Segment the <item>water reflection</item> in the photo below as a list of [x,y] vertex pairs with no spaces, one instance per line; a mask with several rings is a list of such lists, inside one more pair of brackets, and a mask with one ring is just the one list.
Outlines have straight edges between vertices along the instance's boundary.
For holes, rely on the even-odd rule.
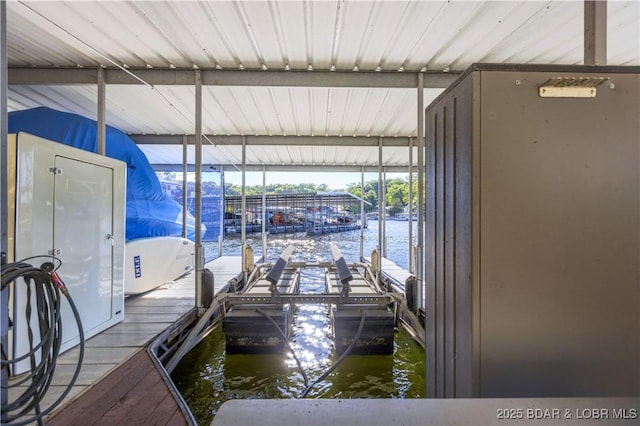
[[[269,398],[299,398],[307,386],[292,354],[278,355],[226,355],[223,332],[218,328],[185,357],[173,373],[172,377],[199,424],[208,425],[223,402],[232,399]],[[348,356],[339,367],[310,390],[307,398],[424,398],[424,351],[407,333],[399,332],[395,336],[393,356]],[[327,305],[300,305],[295,308],[294,319],[290,344],[311,383],[323,374],[339,357],[334,351]],[[286,236],[279,235],[268,240],[268,260],[273,262],[288,244],[294,244],[296,248],[292,256],[293,261],[331,261],[330,243],[336,243],[348,262],[358,261],[360,234],[359,230],[343,233],[311,237],[301,234]],[[408,239],[406,222],[387,223],[388,241],[388,257],[400,266],[407,268]],[[301,291],[307,293],[320,293],[324,291],[324,271],[321,267],[302,270]],[[365,233],[364,255],[368,257],[377,243],[377,222],[371,222]],[[224,255],[240,255],[239,238],[225,241]],[[247,242],[260,255],[261,243],[259,236],[248,235]],[[206,246],[208,260],[215,247]]]
[[[339,247],[347,262],[355,262],[359,260],[360,242],[360,230],[311,237],[303,233],[285,235],[279,234],[267,236],[267,262],[275,261],[284,248],[289,244],[295,244],[294,259],[312,261],[331,261],[330,243],[334,243]],[[386,225],[387,258],[391,260],[404,269],[408,269],[409,238],[408,233],[408,221],[388,221]],[[365,257],[369,257],[378,244],[378,221],[370,221],[368,228],[364,229],[363,252]],[[240,255],[241,251],[239,234],[234,234],[224,241],[223,255]],[[246,234],[246,244],[252,247],[257,256],[262,256],[262,242],[260,234]],[[211,242],[202,243],[205,249],[205,257],[208,262],[218,256],[218,244]],[[414,244],[417,226],[414,222],[413,228]]]

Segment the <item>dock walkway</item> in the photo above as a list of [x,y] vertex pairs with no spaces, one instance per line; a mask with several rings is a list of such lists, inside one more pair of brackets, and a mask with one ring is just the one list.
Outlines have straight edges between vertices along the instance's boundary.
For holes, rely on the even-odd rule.
[[[382,256],[380,271],[384,274],[394,281],[395,281],[398,286],[404,290],[404,285],[409,277],[414,276],[411,273],[399,266],[392,261]],[[371,257],[365,257],[364,259],[366,263],[371,264]]]
[[139,349],[134,355],[77,398],[70,404],[52,414],[45,423],[49,426],[120,425],[189,425],[188,418],[174,398],[148,353],[145,349]]
[[[159,381],[160,377],[145,349],[152,340],[195,306],[195,275],[193,271],[186,275],[144,294],[127,297],[125,301],[125,318],[122,322],[86,340],[84,358],[80,374],[71,391],[61,403],[45,420],[47,424],[111,424],[141,425],[146,424],[182,424],[182,422],[168,422],[171,418],[165,410],[168,399],[152,408],[153,400],[169,396],[169,388]],[[59,356],[52,384],[41,404],[42,409],[48,407],[62,394],[75,370],[80,350],[76,346]],[[214,273],[216,292],[241,270],[241,259],[237,256],[223,256],[204,265]],[[127,415],[127,420],[124,424],[115,420],[120,415]],[[140,398],[140,389],[144,389],[144,404]],[[98,418],[99,411],[104,411],[105,405],[110,408]],[[136,410],[131,409],[131,403],[136,403]],[[145,412],[134,415],[137,409]],[[148,423],[153,418],[159,422]],[[155,413],[163,415],[159,417],[154,417]],[[105,386],[109,387],[109,391],[105,392]],[[183,416],[182,421],[188,423]]]

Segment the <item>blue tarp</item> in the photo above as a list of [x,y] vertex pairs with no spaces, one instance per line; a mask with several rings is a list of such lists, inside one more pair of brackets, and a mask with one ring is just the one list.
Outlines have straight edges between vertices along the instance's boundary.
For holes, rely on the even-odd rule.
[[[180,236],[182,232],[182,206],[165,194],[156,175],[144,154],[131,139],[123,132],[110,126],[106,126],[106,155],[127,163],[126,206],[126,240],[160,236]],[[92,152],[97,152],[97,121],[78,115],[41,107],[20,111],[10,112],[8,116],[8,133],[26,132],[50,140]],[[195,241],[195,219],[188,213],[187,222],[187,238]],[[207,230],[203,228],[202,235]]]

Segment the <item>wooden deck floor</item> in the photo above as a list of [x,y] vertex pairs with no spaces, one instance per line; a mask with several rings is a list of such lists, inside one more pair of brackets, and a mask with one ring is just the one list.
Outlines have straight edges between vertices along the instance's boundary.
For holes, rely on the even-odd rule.
[[48,418],[46,422],[47,426],[122,425],[188,425],[189,423],[154,364],[146,349],[140,349],[130,358],[93,386],[90,391],[82,394],[71,404],[63,410],[59,410]]
[[[45,420],[46,424],[87,424],[132,425],[170,424],[162,421],[169,419],[164,406],[178,406],[166,401],[151,407],[159,396],[166,399],[169,391],[148,355],[145,348],[162,332],[191,310],[195,303],[195,274],[192,272],[181,278],[165,284],[150,292],[125,299],[125,317],[122,322],[85,341],[85,353],[80,374],[71,391],[61,403]],[[64,391],[76,368],[79,352],[77,347],[67,351],[59,356],[52,383],[41,404],[42,409],[49,407]],[[224,256],[204,265],[214,273],[215,293],[240,271],[241,258],[234,256]],[[116,421],[126,413],[126,421]],[[16,396],[9,392],[10,402]],[[12,392],[21,393],[21,387]],[[160,418],[155,417],[155,411]]]

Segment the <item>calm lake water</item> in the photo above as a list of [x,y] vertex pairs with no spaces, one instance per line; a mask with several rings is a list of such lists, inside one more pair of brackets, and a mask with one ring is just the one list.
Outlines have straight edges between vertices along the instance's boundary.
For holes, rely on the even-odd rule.
[[[271,398],[299,398],[307,386],[292,354],[276,355],[226,355],[224,336],[219,327],[185,357],[174,371],[172,378],[200,425],[208,425],[223,402],[232,399]],[[406,332],[400,331],[395,334],[394,354],[386,356],[348,356],[336,369],[309,392],[306,398],[422,398],[425,394],[424,365],[424,351]],[[296,307],[290,344],[311,383],[325,372],[338,358],[334,351],[327,305],[302,305]],[[287,245],[293,244],[295,248],[291,261],[331,261],[330,244],[335,242],[348,262],[358,261],[360,242],[360,230],[312,237],[300,234],[268,236],[267,259],[273,262]],[[408,268],[408,222],[388,221],[386,225],[387,239],[387,257],[403,268]],[[325,288],[322,268],[308,268],[301,273],[301,293],[321,293]],[[371,221],[364,234],[364,255],[369,256],[378,243],[378,221]],[[224,242],[223,255],[240,255],[240,238],[232,238]],[[259,235],[247,234],[247,243],[253,247],[255,254],[260,255],[262,243]],[[217,255],[217,243],[205,244],[205,257],[209,260]]]

